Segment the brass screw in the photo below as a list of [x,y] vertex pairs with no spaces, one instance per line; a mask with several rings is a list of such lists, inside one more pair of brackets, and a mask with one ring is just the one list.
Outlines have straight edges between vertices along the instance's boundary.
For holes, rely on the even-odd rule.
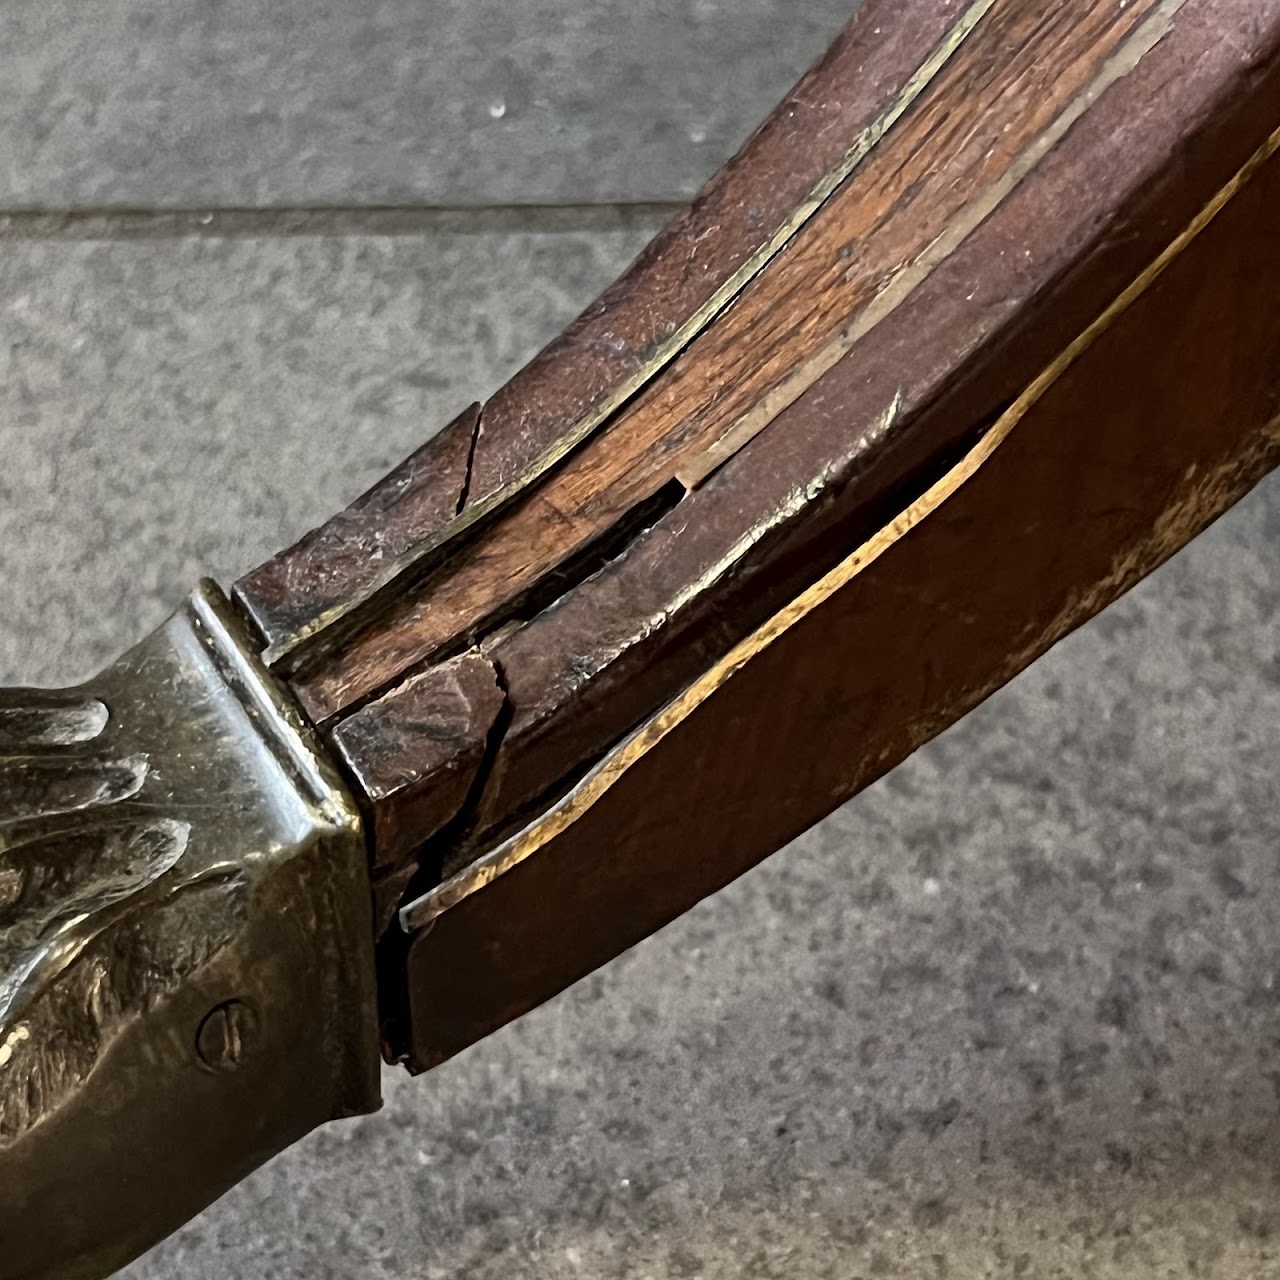
[[201,1024],[196,1039],[197,1053],[203,1064],[215,1071],[233,1070],[240,1065],[251,1049],[256,1027],[256,1017],[252,1009],[242,1001],[233,999],[216,1007],[207,1014]]

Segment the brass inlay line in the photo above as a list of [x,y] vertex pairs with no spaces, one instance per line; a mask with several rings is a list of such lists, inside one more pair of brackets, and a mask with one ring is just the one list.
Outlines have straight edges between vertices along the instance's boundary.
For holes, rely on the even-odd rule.
[[993,455],[1024,417],[1094,343],[1135,303],[1184,252],[1267,160],[1280,151],[1280,128],[1258,150],[1165,250],[1037,377],[965,457],[887,525],[733,649],[614,750],[557,805],[489,854],[402,909],[400,921],[406,932],[422,928],[538,852],[586,813],[634,766],[744,666],[865,570],[959,490]]
[[654,355],[569,427],[522,475],[465,507],[454,519],[398,557],[388,559],[374,577],[341,603],[323,612],[273,643],[263,656],[272,667],[304,646],[310,648],[323,632],[364,609],[380,593],[419,563],[527,488],[592,435],[604,422],[676,357],[773,260],[891,130],[952,59],[997,0],[973,0],[945,36],[884,109],[857,137],[840,161],[801,202],[767,242],[754,253],[654,351]]
[[900,307],[1016,189],[1106,91],[1134,69],[1140,60],[1168,33],[1174,17],[1187,0],[1164,0],[1129,38],[1106,61],[1096,77],[1016,159],[1004,173],[963,210],[917,258],[898,271],[862,311],[841,327],[836,336],[799,366],[726,430],[720,439],[677,471],[677,477],[688,489],[697,487],[728,459],[744,447],[850,352],[864,337]]

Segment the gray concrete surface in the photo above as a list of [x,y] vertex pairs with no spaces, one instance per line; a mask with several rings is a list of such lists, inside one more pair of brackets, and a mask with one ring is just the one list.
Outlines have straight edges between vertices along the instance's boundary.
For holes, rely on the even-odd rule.
[[577,0],[95,0],[5,0],[0,7],[0,199],[11,206],[475,203],[685,198],[730,154],[813,60],[856,7],[855,0]]
[[[1280,480],[1270,481],[1165,569],[881,783],[740,882],[558,999],[422,1080],[387,1072],[385,1111],[317,1134],[268,1166],[126,1273],[130,1280],[386,1280],[480,1278],[875,1277],[1280,1277],[1280,526]],[[348,235],[0,240],[0,682],[75,680],[155,624],[201,571],[229,578],[349,498],[469,398],[493,387],[630,258],[646,230],[362,235],[357,216]],[[101,109],[114,130],[153,80],[179,76],[162,44],[132,64],[128,37],[106,24],[103,57],[124,69]],[[77,9],[14,3],[0,21],[62,13],[67,49],[14,54],[34,98],[58,93],[55,71],[83,42]],[[103,199],[70,150],[47,168],[67,198]],[[614,8],[564,0],[562,28],[604,21]],[[601,137],[614,102],[581,101],[581,129]],[[250,53],[203,45],[200,25],[184,47],[195,62]],[[272,200],[297,178],[285,156],[264,188]],[[101,9],[122,22],[153,7],[115,0]],[[188,170],[172,161],[173,201],[187,200]],[[75,143],[111,171],[108,140]],[[147,177],[163,203],[166,160]]]

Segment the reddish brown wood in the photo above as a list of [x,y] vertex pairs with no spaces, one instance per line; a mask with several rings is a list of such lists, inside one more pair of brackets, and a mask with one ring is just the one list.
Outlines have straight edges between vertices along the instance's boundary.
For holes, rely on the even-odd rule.
[[410,1025],[403,1046],[418,1068],[430,1067],[561,990],[775,851],[959,717],[1171,554],[1280,461],[1280,238],[1273,233],[1280,200],[1280,163],[1273,161],[1205,236],[1039,403],[969,481],[870,566],[739,670],[562,832],[519,865],[441,915],[414,937],[407,960]]
[[353,505],[236,584],[235,594],[268,645],[275,645],[293,632],[313,626],[344,602],[386,562],[404,555],[453,518],[465,492],[472,448],[480,414],[480,405],[472,405]]
[[422,447],[403,498],[413,505],[386,512],[358,507],[240,580],[234,590],[270,645],[277,645],[367,588],[381,563],[374,549],[395,544],[398,556],[414,545],[446,540],[457,504],[479,509],[519,482],[561,436],[606,404],[655,356],[665,342],[776,234],[796,208],[838,163],[853,139],[874,120],[955,23],[957,14],[946,4],[918,3],[909,22],[883,21],[893,8],[886,0],[868,0],[827,53],[744,146],[738,156],[708,183],[691,207],[654,240],[628,272],[485,406],[482,432],[476,423],[474,467],[458,466],[458,441],[443,434]]
[[484,758],[485,745],[506,704],[493,664],[471,652],[442,664],[406,682],[377,704],[342,721],[332,736],[333,743],[368,803],[373,821],[375,873],[403,863],[422,842],[445,827],[461,811]]
[[[877,526],[902,492],[910,492],[944,465],[1144,267],[1280,122],[1280,18],[1259,34],[1253,60],[1222,40],[1200,54],[1188,75],[1189,53],[1231,6],[1225,3],[1174,34],[1075,129],[1037,172],[897,313],[871,333],[805,397],[621,558],[490,650],[508,685],[513,713],[478,808],[476,838],[451,850],[448,866],[459,867],[702,670],[731,643],[791,598]],[[898,396],[899,416],[891,431],[878,428],[879,414]],[[797,507],[796,493],[813,495]]]
[[[697,206],[557,343],[447,440],[422,452],[403,481],[240,583],[240,594],[303,704],[340,748],[375,820],[375,896],[387,924],[403,896],[430,927],[382,942],[389,1044],[429,1066],[613,955],[782,844],[996,688],[1068,629],[1102,607],[1244,492],[1278,457],[1277,164],[1268,150],[1280,140],[1280,0],[871,0],[829,56]],[[978,472],[870,566],[718,685],[667,737],[654,718],[1011,420],[1009,411],[1046,369],[1052,386]],[[803,205],[871,119],[887,122],[876,142],[819,208]],[[629,766],[588,808],[595,771],[621,751]],[[975,19],[963,41],[937,50],[964,13]],[[431,480],[433,449],[450,455],[441,479]],[[1106,316],[1078,360],[1071,344]],[[764,256],[759,249],[780,225],[789,235]],[[715,290],[734,279],[737,295],[723,308]],[[508,868],[505,839],[528,859]]]
[[885,282],[910,268],[982,193],[1010,173],[1027,147],[1084,88],[1156,5],[1157,0],[1075,6],[1068,21],[1058,0],[996,5],[968,42],[965,55],[944,67],[917,106],[722,317],[577,454],[423,584],[406,592],[369,629],[294,682],[310,714],[323,721],[397,679],[403,671],[469,640],[515,598],[586,548],[677,476],[698,467],[698,459],[842,328],[855,325],[884,294]]
[[[1257,143],[1274,117],[1274,84],[1232,46],[1217,45],[1170,89],[1170,73],[1202,39],[1195,22],[1167,33],[1030,172],[996,211],[743,455],[593,578],[491,649],[511,688],[512,717],[477,809],[474,836],[448,851],[447,866],[456,867],[579,769],[865,531],[892,496],[976,429],[1163,245],[1172,219],[1185,218]],[[732,308],[587,447],[380,619],[375,628],[294,682],[306,704],[320,719],[495,615],[564,556],[679,469],[679,457],[656,446],[674,437],[703,450],[838,327],[855,323],[961,212],[1001,179],[1152,11],[1136,7],[1077,17],[1068,31],[1056,5],[998,5],[918,107]],[[800,489],[830,496],[797,507],[791,496]],[[878,424],[896,395],[900,411],[890,430]],[[938,402],[940,389],[959,380],[963,393]]]
[[[703,304],[773,233],[837,165],[859,133],[875,121],[910,76],[952,31],[966,6],[932,3],[916,7],[909,21],[886,21],[894,7],[878,0],[863,5],[826,54],[797,85],[730,163],[706,185],[693,210],[652,243],[629,272],[538,358],[490,401],[476,456],[469,502],[475,504],[522,478],[537,457],[559,437],[579,406],[598,403],[674,331],[680,320]],[[578,400],[566,414],[565,387],[575,388]]]

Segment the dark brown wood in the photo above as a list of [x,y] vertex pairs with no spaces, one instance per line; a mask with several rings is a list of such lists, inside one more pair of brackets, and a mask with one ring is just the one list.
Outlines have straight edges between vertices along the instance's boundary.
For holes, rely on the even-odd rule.
[[427,1067],[558,990],[764,857],[948,724],[1186,541],[1280,459],[1280,269],[1274,235],[1280,199],[1280,0],[971,0],[869,0],[839,43],[703,197],[564,338],[378,494],[238,585],[278,670],[340,750],[374,817],[376,895],[383,924],[409,899],[407,939],[392,927],[382,943],[388,1047]]
[[290,549],[250,573],[235,586],[236,597],[271,650],[292,636],[320,626],[385,565],[406,555],[454,517],[463,500],[480,410],[478,403],[471,406],[347,510],[305,536]]
[[460,814],[470,795],[484,761],[489,737],[500,723],[506,703],[494,666],[476,654],[464,654],[409,680],[375,706],[345,719],[331,737],[342,761],[357,784],[370,818],[374,843],[371,860],[381,923],[385,924],[408,879],[417,866],[414,855],[423,842],[439,833]]
[[390,560],[382,549],[395,547],[391,561],[408,560],[404,570],[411,578],[417,553],[428,555],[481,513],[520,488],[565,441],[590,431],[685,345],[688,334],[707,324],[787,230],[810,197],[821,194],[861,139],[903,103],[903,86],[958,27],[958,15],[944,4],[920,5],[911,22],[884,23],[885,5],[871,0],[732,162],[709,182],[690,209],[659,235],[626,274],[491,400],[467,428],[469,464],[460,466],[455,428],[428,442],[412,462],[412,475],[395,510],[361,504],[236,583],[236,595],[273,651],[283,656],[335,612],[353,605],[375,586]]
[[516,599],[647,503],[679,476],[699,476],[709,452],[755,410],[768,422],[771,398],[788,395],[787,384],[844,329],[853,338],[883,310],[896,276],[910,282],[912,269],[943,235],[957,235],[981,219],[982,197],[1013,177],[1031,142],[1042,136],[1156,6],[1157,0],[1081,6],[1069,22],[1059,0],[1028,0],[995,6],[967,41],[966,56],[943,67],[910,116],[898,125],[725,314],[567,462],[416,590],[409,590],[366,631],[294,683],[310,714],[324,721],[395,680],[401,673],[479,634]]
[[712,692],[660,737],[661,723],[613,766],[617,778],[580,802],[528,857],[415,932],[407,960],[410,1021],[403,1047],[419,1069],[435,1064],[556,993],[746,871],[904,758],[1173,553],[1280,461],[1280,238],[1273,233],[1280,200],[1280,164],[1274,159],[1209,232],[1032,407],[973,474],[904,536],[887,538],[881,554],[734,669],[712,674]]

